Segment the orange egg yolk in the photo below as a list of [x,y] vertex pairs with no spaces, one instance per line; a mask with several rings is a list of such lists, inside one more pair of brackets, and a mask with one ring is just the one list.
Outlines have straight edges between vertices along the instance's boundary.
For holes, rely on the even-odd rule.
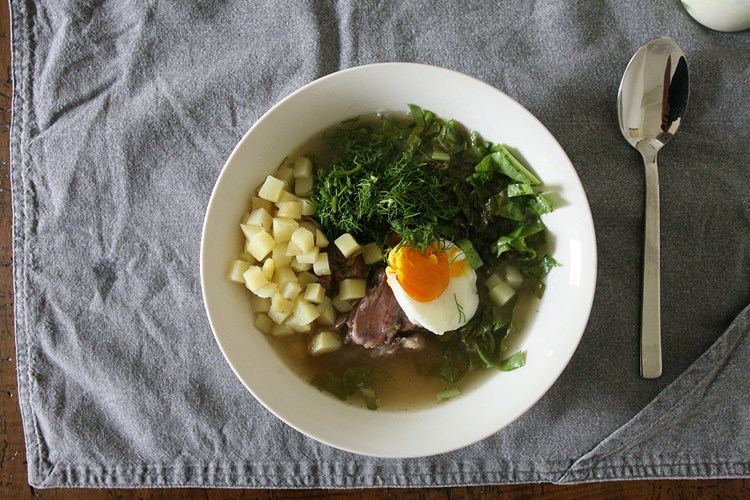
[[455,259],[461,251],[455,246],[446,251],[435,244],[424,252],[410,246],[402,246],[393,250],[389,256],[389,265],[395,272],[400,285],[411,298],[419,302],[429,302],[439,297],[448,286],[450,278],[462,275],[465,269],[465,259]]

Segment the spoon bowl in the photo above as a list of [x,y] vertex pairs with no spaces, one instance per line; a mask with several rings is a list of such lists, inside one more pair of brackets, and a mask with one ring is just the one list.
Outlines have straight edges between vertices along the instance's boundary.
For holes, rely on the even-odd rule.
[[645,378],[658,378],[662,373],[660,318],[660,258],[659,201],[657,153],[674,136],[682,121],[688,101],[689,83],[687,63],[682,49],[671,38],[657,38],[643,45],[634,55],[625,70],[617,97],[618,118],[622,134],[629,143],[641,153],[644,162],[646,183],[644,256],[641,337],[641,375]]

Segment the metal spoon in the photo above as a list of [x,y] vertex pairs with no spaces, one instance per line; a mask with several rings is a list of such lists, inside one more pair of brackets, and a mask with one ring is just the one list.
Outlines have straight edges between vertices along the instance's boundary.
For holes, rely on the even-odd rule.
[[617,97],[618,116],[621,130],[625,139],[641,153],[644,161],[646,178],[645,223],[641,340],[641,376],[645,378],[656,378],[662,375],[661,336],[660,327],[660,256],[659,195],[657,165],[657,153],[675,134],[681,122],[687,105],[689,88],[687,63],[680,47],[671,38],[657,38],[643,45],[632,57],[624,73]]

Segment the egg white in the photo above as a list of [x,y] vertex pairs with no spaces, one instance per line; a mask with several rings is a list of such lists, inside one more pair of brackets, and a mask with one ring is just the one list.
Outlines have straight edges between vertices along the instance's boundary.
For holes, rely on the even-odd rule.
[[[438,335],[457,329],[466,324],[475,315],[479,302],[476,281],[476,273],[467,262],[464,271],[460,276],[450,277],[447,288],[436,298],[428,302],[419,302],[410,297],[398,281],[395,270],[389,267],[386,269],[387,277],[387,282],[392,290],[397,301],[410,321]],[[455,258],[459,260],[466,259],[462,251]]]

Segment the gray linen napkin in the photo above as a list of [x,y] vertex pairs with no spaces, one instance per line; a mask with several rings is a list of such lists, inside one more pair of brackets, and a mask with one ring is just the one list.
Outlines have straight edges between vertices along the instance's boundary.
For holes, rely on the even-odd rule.
[[[423,486],[545,481],[564,482],[655,477],[745,477],[750,475],[750,374],[750,309],[750,256],[750,33],[716,34],[693,22],[676,1],[635,2],[605,1],[410,2],[344,1],[154,2],[12,1],[13,107],[11,166],[14,219],[14,276],[19,394],[27,446],[29,482],[36,487],[81,486],[203,486],[312,487]],[[508,428],[473,446],[441,456],[406,460],[373,459],[345,453],[318,443],[285,426],[257,403],[231,372],[214,341],[201,303],[198,254],[203,213],[215,179],[236,142],[265,110],[299,86],[342,68],[384,61],[413,61],[448,67],[479,78],[509,94],[536,115],[558,139],[576,167],[589,196],[597,230],[600,266],[597,293],[589,325],[577,353],[560,379],[536,406]],[[643,209],[643,175],[639,156],[621,138],[614,105],[621,73],[637,46],[656,36],[672,36],[683,47],[690,65],[691,95],[684,126],[661,155],[664,377],[649,382],[638,377],[638,331]]]

